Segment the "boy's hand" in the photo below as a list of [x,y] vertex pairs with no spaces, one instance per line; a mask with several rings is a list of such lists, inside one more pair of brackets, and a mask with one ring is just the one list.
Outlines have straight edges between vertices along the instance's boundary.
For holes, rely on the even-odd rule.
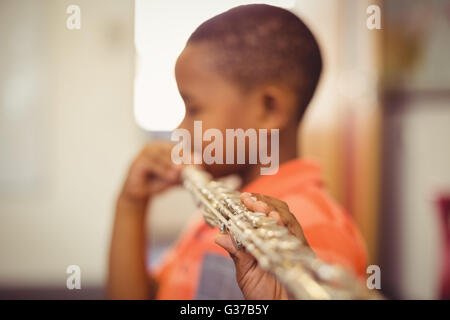
[[[236,250],[232,243],[230,236],[226,233],[220,233],[215,237],[215,242],[228,251],[234,262],[236,267],[236,278],[246,300],[247,299],[288,299],[288,295],[286,291],[278,281],[269,273],[261,269],[254,257],[244,250]],[[285,202],[266,196],[258,194],[242,193],[241,200],[249,210],[257,212],[262,212],[276,220],[278,224],[287,227],[292,234],[298,237],[301,241],[309,246],[305,238],[301,227]]]
[[150,197],[165,190],[169,187],[174,185],[180,182],[180,177],[181,167],[174,164],[171,159],[172,144],[164,142],[154,142],[146,145],[133,162],[129,170],[128,175],[122,189],[120,199],[133,202],[147,202]]
[[155,279],[149,276],[147,264],[147,241],[146,214],[149,201],[152,196],[179,182],[180,168],[174,165],[171,159],[172,144],[163,142],[153,142],[144,147],[131,165],[125,181],[117,201],[113,232],[110,250],[108,286],[109,297],[115,299],[146,299],[155,297],[156,292],[155,285]]

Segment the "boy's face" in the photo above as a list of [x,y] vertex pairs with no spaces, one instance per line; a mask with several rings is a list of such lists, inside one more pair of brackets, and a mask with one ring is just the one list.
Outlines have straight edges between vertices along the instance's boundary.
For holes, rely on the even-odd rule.
[[[258,129],[260,125],[259,120],[261,116],[260,102],[257,96],[251,93],[244,93],[230,81],[220,76],[214,68],[212,58],[214,54],[206,45],[200,44],[187,46],[180,55],[175,66],[175,75],[179,91],[185,103],[186,115],[179,127],[190,131],[192,140],[194,136],[194,120],[201,120],[203,132],[210,128],[221,130],[225,145],[225,130],[240,128],[246,130],[250,128]],[[220,176],[237,172],[244,169],[246,165],[214,165],[208,166],[208,170],[215,176]],[[207,145],[211,142],[203,142],[203,149]],[[224,158],[226,153],[224,148],[223,152]]]

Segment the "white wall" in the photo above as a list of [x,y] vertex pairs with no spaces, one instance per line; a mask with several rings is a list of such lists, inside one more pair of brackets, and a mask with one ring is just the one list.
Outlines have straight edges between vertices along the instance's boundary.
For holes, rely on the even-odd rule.
[[402,143],[399,147],[402,155],[402,163],[400,176],[402,179],[399,190],[401,213],[400,220],[401,230],[399,230],[401,271],[399,275],[403,298],[416,299],[434,299],[438,298],[440,274],[441,274],[440,265],[442,238],[440,221],[436,204],[437,196],[450,191],[450,150],[449,146],[450,128],[450,99],[438,98],[436,99],[417,99],[408,105],[409,110],[402,121]]
[[[99,284],[105,275],[106,259],[115,193],[119,187],[129,161],[144,140],[144,136],[135,125],[132,106],[132,89],[134,69],[133,18],[134,10],[133,1],[111,0],[92,1],[80,0],[75,2],[81,7],[81,30],[70,31],[66,27],[66,7],[74,1],[51,0],[45,1],[18,1],[8,0],[0,3],[0,18],[3,22],[0,32],[0,41],[2,65],[18,63],[25,52],[21,49],[8,54],[8,44],[23,45],[24,50],[43,57],[40,61],[41,97],[29,102],[25,107],[39,109],[46,117],[36,118],[44,134],[35,139],[37,154],[28,158],[41,163],[37,166],[30,160],[29,165],[36,167],[37,178],[25,180],[16,191],[4,183],[0,196],[0,286],[51,285],[65,287],[66,267],[71,264],[80,265],[82,272],[82,283]],[[26,147],[20,144],[19,136],[33,134],[26,122],[20,122],[13,132],[2,132],[3,141],[15,141],[15,154],[19,159]],[[26,46],[26,35],[31,32],[35,40],[31,48]],[[3,99],[8,92],[4,86],[7,82],[2,81],[1,94]],[[0,110],[4,112],[9,107],[2,98]],[[1,153],[2,160],[12,157],[12,153],[5,154],[3,149]],[[0,79],[4,80],[12,73],[0,72]],[[16,95],[17,100],[26,93],[26,86],[22,86],[23,91]]]

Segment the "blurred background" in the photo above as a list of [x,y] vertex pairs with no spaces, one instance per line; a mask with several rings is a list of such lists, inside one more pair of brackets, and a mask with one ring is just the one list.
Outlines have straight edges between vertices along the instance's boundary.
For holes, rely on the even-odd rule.
[[[204,20],[234,6],[254,2],[244,1],[46,0],[0,0],[0,298],[103,298],[108,253],[115,199],[131,160],[143,145],[152,139],[166,137],[184,116],[184,107],[176,89],[173,73],[174,62],[191,32]],[[329,191],[355,219],[366,241],[371,263],[381,266],[382,291],[387,297],[398,299],[442,299],[450,271],[450,208],[450,71],[448,60],[450,49],[450,0],[281,0],[256,2],[282,6],[299,15],[317,36],[325,61],[325,70],[317,93],[301,126],[299,154],[316,160],[321,164]],[[164,194],[154,204],[149,226],[152,236],[148,262],[153,263],[176,238],[195,209],[185,190],[177,189]],[[81,290],[68,290],[66,268],[74,264],[81,267]],[[368,6],[373,4],[381,9],[381,29],[369,30],[366,25]],[[75,4],[80,10],[80,28],[71,29],[67,23],[73,12],[67,8]]]

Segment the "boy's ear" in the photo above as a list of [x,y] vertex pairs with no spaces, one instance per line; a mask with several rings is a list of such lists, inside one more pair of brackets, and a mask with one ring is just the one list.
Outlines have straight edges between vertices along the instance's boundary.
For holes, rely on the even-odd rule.
[[266,86],[259,90],[260,112],[259,122],[261,128],[274,129],[279,129],[281,130],[291,123],[294,117],[294,106],[295,98],[290,90],[276,86]]

